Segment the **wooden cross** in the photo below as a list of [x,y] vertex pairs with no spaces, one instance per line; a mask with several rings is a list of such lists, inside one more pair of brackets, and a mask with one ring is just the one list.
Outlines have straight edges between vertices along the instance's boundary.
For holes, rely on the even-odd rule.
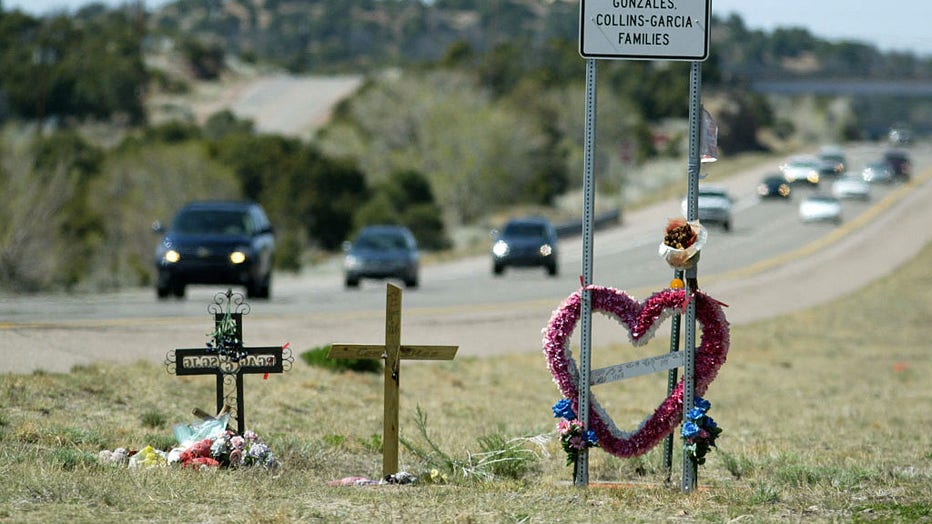
[[459,346],[401,345],[401,305],[402,291],[397,285],[387,284],[385,339],[384,345],[370,344],[333,344],[328,354],[329,359],[384,359],[383,457],[383,476],[398,473],[400,359],[431,360],[453,360]]
[[225,318],[231,318],[234,323],[235,339],[239,342],[237,355],[224,354],[216,349],[207,347],[184,349],[176,349],[169,352],[165,363],[169,371],[179,376],[194,375],[216,375],[216,400],[218,413],[226,408],[228,397],[225,392],[225,385],[235,382],[237,433],[243,435],[245,428],[243,374],[279,374],[291,368],[293,356],[288,345],[269,347],[242,347],[242,313],[215,313],[215,329],[219,329]]

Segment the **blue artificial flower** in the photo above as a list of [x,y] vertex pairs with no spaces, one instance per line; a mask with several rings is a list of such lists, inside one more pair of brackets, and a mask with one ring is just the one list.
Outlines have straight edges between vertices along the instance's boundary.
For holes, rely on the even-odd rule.
[[711,403],[707,400],[700,397],[695,397],[694,402],[695,407],[700,409],[704,412],[708,411],[711,407]]
[[717,424],[716,423],[712,418],[713,417],[706,416],[704,422],[703,427],[708,430],[711,431],[717,428]]
[[693,437],[697,435],[700,431],[700,427],[693,422],[686,422],[682,428],[682,437],[688,439]]
[[687,414],[687,419],[694,421],[698,421],[702,419],[705,415],[705,411],[697,407],[693,407],[695,408],[691,408]]
[[568,420],[572,420],[576,419],[576,415],[573,410],[569,399],[564,398],[557,402],[553,407],[554,418],[564,418]]
[[584,437],[585,441],[590,445],[597,445],[598,441],[597,437],[594,431],[590,429],[585,432]]

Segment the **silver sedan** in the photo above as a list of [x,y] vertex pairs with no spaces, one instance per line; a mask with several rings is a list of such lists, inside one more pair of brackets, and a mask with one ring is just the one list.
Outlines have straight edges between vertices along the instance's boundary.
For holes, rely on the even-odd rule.
[[840,200],[833,196],[816,194],[808,197],[799,204],[799,216],[801,221],[806,222],[831,222],[837,224],[841,223],[842,219],[842,206]]
[[870,185],[859,175],[853,173],[849,173],[834,181],[832,185],[832,195],[840,199],[852,199],[869,200],[870,196]]

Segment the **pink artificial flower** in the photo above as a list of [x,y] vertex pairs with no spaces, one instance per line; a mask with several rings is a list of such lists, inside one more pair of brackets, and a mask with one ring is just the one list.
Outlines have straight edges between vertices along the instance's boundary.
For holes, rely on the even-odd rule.
[[229,458],[230,466],[234,467],[238,466],[242,463],[243,453],[242,449],[233,449],[230,453]]
[[558,429],[561,434],[567,434],[572,430],[572,426],[571,422],[565,419],[561,419],[557,425]]

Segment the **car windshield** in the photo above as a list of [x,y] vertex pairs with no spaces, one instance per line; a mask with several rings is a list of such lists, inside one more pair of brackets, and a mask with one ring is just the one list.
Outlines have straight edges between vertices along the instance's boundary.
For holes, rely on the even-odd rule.
[[805,158],[803,159],[791,159],[787,164],[787,168],[812,168],[818,166],[818,160],[809,158]]
[[381,250],[406,249],[406,243],[405,238],[401,235],[386,233],[379,234],[368,234],[360,236],[357,240],[356,246],[364,249]]
[[704,197],[717,198],[728,199],[727,194],[721,191],[713,190],[700,190],[697,196]]
[[815,203],[835,203],[838,201],[834,197],[826,196],[811,196],[808,200]]
[[546,237],[546,228],[543,224],[523,223],[509,223],[504,230],[503,235],[509,237]]
[[178,233],[189,234],[210,234],[243,235],[251,232],[250,223],[246,214],[240,211],[220,210],[190,210],[179,215],[173,224],[173,230]]

